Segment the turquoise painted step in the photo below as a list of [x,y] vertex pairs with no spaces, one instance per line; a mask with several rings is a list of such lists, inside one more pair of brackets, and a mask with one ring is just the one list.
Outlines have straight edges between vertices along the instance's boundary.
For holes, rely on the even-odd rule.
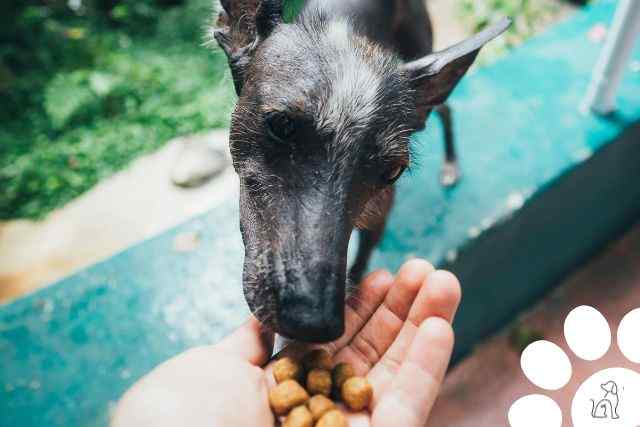
[[[373,257],[373,265],[395,270],[408,256],[422,256],[453,269],[462,278],[465,296],[456,324],[458,357],[469,351],[475,343],[505,324],[521,309],[534,301],[565,273],[640,216],[640,73],[628,73],[619,94],[620,113],[605,120],[581,114],[577,110],[600,47],[590,42],[585,34],[596,23],[609,22],[616,2],[602,1],[535,39],[492,66],[479,70],[459,87],[453,99],[464,179],[456,189],[446,191],[436,183],[442,155],[439,124],[435,119],[427,131],[415,136],[419,165],[399,183],[398,199],[385,238]],[[109,410],[127,387],[156,364],[190,346],[215,342],[243,320],[247,314],[240,287],[242,247],[237,227],[237,200],[30,296],[0,308],[0,426],[106,426]],[[201,246],[188,254],[174,251],[175,237],[192,231],[201,235]],[[633,54],[640,61],[640,47]]]

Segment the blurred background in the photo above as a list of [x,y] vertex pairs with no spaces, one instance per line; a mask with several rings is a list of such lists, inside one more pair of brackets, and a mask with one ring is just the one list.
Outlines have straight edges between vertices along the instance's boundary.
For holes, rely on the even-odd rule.
[[[0,167],[0,302],[7,301],[57,279],[215,206],[219,194],[234,188],[232,173],[223,174],[229,161],[225,154],[226,132],[235,97],[223,54],[205,37],[212,10],[212,0],[29,0],[3,2],[0,6]],[[436,46],[447,47],[504,15],[516,17],[508,34],[489,45],[479,63],[488,63],[552,23],[574,13],[576,3],[560,0],[429,0],[428,5],[435,28]],[[289,17],[294,14],[301,1],[287,2]]]

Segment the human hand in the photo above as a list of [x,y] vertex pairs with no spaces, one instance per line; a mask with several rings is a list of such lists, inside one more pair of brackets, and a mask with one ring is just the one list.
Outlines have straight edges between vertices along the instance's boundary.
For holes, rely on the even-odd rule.
[[[421,427],[426,424],[450,359],[454,340],[451,322],[460,301],[460,288],[457,280],[451,273],[433,270],[431,265],[421,260],[411,260],[402,267],[395,278],[388,272],[375,272],[364,279],[358,294],[349,299],[345,314],[346,333],[337,341],[321,346],[334,355],[335,362],[350,362],[357,374],[367,376],[374,389],[374,398],[369,411],[348,414],[350,427],[371,426],[377,427],[392,426]],[[192,349],[160,365],[127,392],[118,406],[112,426],[258,426],[272,427],[276,422],[269,407],[268,390],[274,383],[269,362],[273,346],[273,335],[262,331],[258,322],[253,318],[217,345]],[[301,354],[309,350],[309,346],[295,344],[284,351],[289,354]]]

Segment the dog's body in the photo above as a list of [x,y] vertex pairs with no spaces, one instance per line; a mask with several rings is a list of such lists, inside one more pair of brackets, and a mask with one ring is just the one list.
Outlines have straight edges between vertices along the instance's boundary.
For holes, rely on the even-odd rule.
[[449,167],[455,162],[449,110],[441,106],[475,58],[482,45],[507,29],[507,21],[443,52],[432,54],[432,34],[427,12],[422,0],[309,0],[296,20],[290,24],[282,23],[282,0],[224,0],[214,36],[228,57],[239,101],[233,116],[230,142],[234,165],[241,181],[241,229],[245,246],[244,291],[251,310],[262,321],[287,337],[318,342],[337,338],[343,333],[344,303],[347,283],[346,256],[350,234],[355,226],[363,231],[357,258],[350,275],[355,283],[365,270],[371,252],[381,236],[393,198],[393,184],[410,163],[409,135],[423,126],[429,113],[435,108],[444,120]]
[[329,14],[341,19],[347,17],[354,26],[358,27],[358,32],[369,40],[398,54],[402,60],[409,61],[417,59],[427,55],[432,52],[432,28],[423,0],[404,0],[400,1],[388,0],[377,1],[365,0],[311,0],[304,6],[309,9],[319,10],[323,9]]

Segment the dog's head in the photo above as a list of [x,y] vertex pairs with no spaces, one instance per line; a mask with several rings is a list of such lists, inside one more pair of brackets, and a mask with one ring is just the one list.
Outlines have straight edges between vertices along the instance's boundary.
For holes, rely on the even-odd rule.
[[601,385],[601,389],[605,391],[608,394],[617,395],[618,393],[617,387],[616,383],[612,381],[609,381]]
[[433,108],[445,100],[472,63],[482,45],[503,31],[508,23],[484,32],[464,43],[408,64],[402,64],[394,55],[361,36],[348,19],[332,16],[329,11],[307,9],[291,24],[282,23],[282,0],[227,0],[221,2],[222,8],[213,35],[227,55],[239,99],[232,120],[230,143],[234,166],[240,178],[241,231],[245,245],[244,290],[248,304],[257,318],[281,334],[295,339],[319,342],[335,339],[343,333],[347,250],[350,234],[354,226],[366,226],[368,218],[375,217],[378,204],[410,163],[409,137]]

